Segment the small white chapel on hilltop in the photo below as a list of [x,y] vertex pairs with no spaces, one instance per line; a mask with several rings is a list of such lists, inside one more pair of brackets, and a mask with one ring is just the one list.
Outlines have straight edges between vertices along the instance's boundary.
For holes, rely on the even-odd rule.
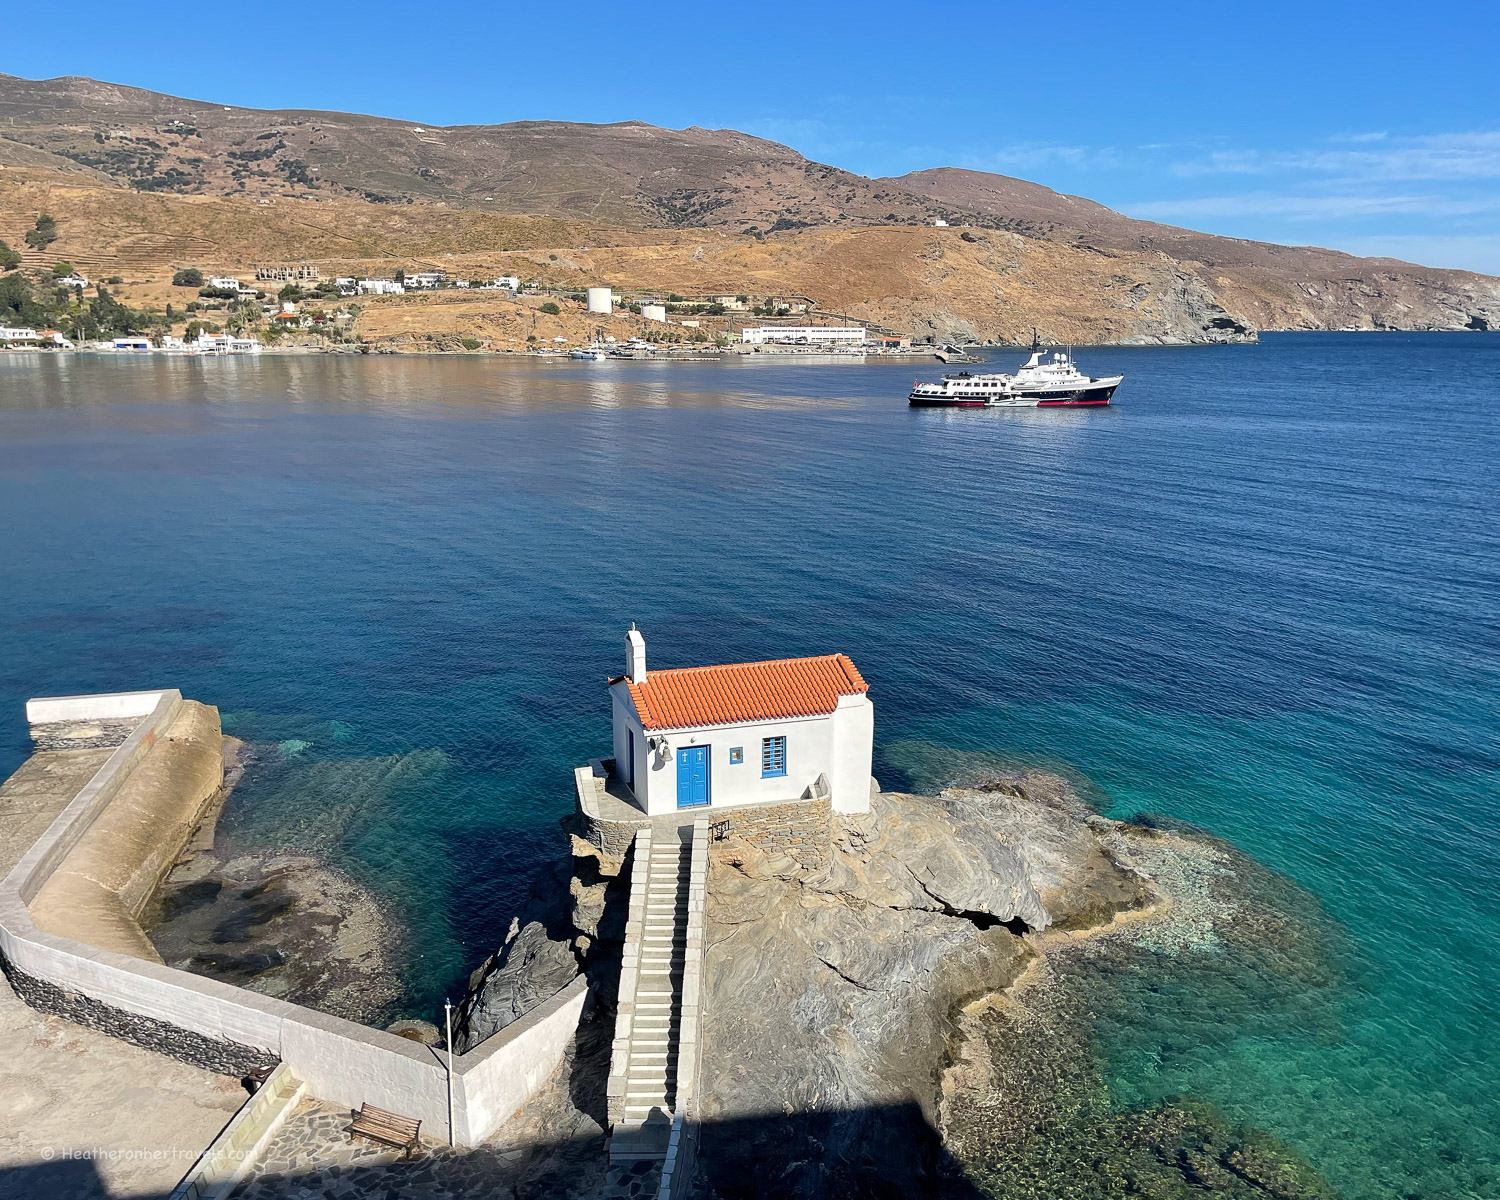
[[850,658],[842,654],[768,661],[647,671],[645,638],[633,625],[626,635],[626,674],[610,679],[616,775],[648,815],[662,815],[679,809],[828,798],[837,812],[856,813],[870,810],[873,712],[867,685]]

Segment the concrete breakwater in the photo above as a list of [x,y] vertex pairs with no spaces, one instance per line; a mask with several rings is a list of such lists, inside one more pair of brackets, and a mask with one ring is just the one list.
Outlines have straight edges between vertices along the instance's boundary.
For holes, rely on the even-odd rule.
[[[427,1131],[465,1145],[477,1144],[517,1110],[554,1071],[576,1031],[588,990],[582,978],[453,1062],[451,1129],[447,1064],[433,1050],[402,1037],[163,965],[133,920],[151,889],[172,864],[221,779],[217,714],[170,690],[32,702],[31,723],[45,728],[39,746],[58,746],[105,737],[106,722],[125,737],[115,746],[87,750],[41,749],[0,791],[0,830],[7,841],[27,845],[0,886],[0,956],[12,988],[33,1005],[141,1045],[228,1073],[281,1061],[319,1098],[354,1107],[366,1102],[421,1119]],[[51,807],[27,805],[29,779],[52,770],[77,772],[81,753],[87,767],[104,757],[82,785]]]
[[[224,781],[218,710],[185,700],[149,752],[124,779],[113,798],[59,862],[28,907],[39,929],[99,948],[158,963],[163,960],[138,922],[142,911],[192,835],[200,817]],[[37,722],[46,743],[67,742],[49,737],[46,722]],[[45,717],[47,701],[32,704],[32,712]],[[134,731],[115,725],[121,743]]]

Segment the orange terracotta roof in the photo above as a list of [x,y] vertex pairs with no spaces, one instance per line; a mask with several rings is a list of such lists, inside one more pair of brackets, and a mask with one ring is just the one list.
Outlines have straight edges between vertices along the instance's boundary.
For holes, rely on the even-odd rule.
[[645,684],[637,684],[622,676],[609,682],[626,684],[644,729],[680,729],[828,714],[836,709],[840,696],[864,694],[869,688],[850,658],[842,654],[668,670],[648,671]]

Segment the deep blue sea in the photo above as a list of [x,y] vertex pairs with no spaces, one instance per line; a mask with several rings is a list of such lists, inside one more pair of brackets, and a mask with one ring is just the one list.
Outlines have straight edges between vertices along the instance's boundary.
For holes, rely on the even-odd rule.
[[407,983],[416,1009],[442,997],[498,943],[571,802],[571,769],[608,748],[606,675],[620,669],[622,631],[636,620],[658,667],[844,650],[864,672],[877,707],[877,775],[887,788],[936,788],[981,761],[1062,769],[1112,815],[1151,810],[1207,827],[1312,891],[1348,934],[1336,1013],[1280,1033],[1228,1010],[1219,1025],[1160,1031],[1160,1053],[1122,1047],[1110,1080],[1123,1105],[1186,1092],[1274,1133],[1301,1151],[1346,1197],[1500,1197],[1500,451],[1500,334],[1269,335],[1259,346],[1086,349],[1083,369],[1127,376],[1109,411],[909,411],[910,363],[540,364],[484,357],[186,360],[0,356],[0,774],[25,757],[27,696],[171,686],[222,709],[228,730],[270,749],[226,814],[227,834],[252,844],[296,843],[325,854],[381,894],[414,933]]

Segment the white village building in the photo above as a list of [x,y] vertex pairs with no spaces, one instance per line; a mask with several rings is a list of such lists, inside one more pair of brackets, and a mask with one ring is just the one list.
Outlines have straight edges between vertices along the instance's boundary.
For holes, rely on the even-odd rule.
[[608,681],[612,700],[615,775],[651,817],[684,808],[718,809],[738,805],[829,797],[838,812],[869,811],[873,741],[873,708],[866,683],[852,661],[842,654],[726,665],[647,671],[644,637],[633,626],[626,636],[626,674]]
[[741,343],[754,345],[775,344],[807,345],[822,344],[851,346],[864,344],[866,340],[866,328],[855,326],[763,326],[741,328]]

